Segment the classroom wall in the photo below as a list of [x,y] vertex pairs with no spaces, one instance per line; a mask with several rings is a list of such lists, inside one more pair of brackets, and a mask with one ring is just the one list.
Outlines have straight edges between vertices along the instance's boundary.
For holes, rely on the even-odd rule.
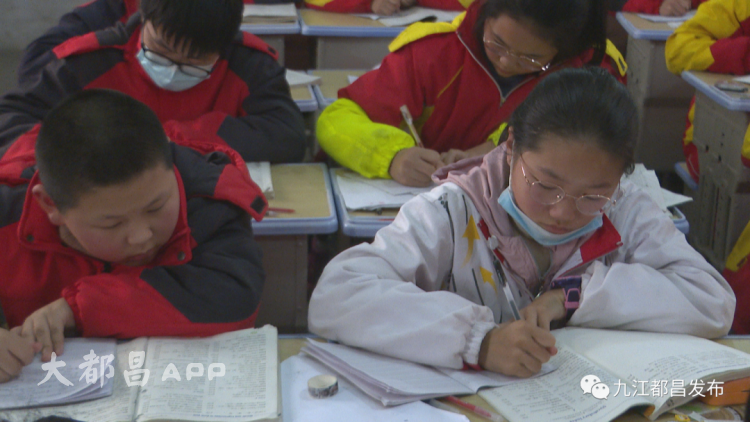
[[61,16],[75,7],[85,3],[90,0],[0,0],[0,38],[0,50],[21,50],[31,41],[43,33],[50,27],[56,24]]

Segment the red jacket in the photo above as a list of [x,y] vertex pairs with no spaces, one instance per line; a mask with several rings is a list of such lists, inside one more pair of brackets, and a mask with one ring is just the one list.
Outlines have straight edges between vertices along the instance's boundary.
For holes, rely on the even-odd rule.
[[[351,85],[338,91],[339,99],[323,111],[317,123],[318,142],[327,154],[343,165],[369,177],[389,178],[388,169],[395,154],[402,149],[414,146],[414,141],[403,122],[400,106],[407,105],[425,147],[442,153],[452,148],[465,150],[483,143],[507,120],[515,109],[543,77],[563,67],[583,67],[592,55],[591,51],[554,66],[546,72],[530,74],[504,97],[497,83],[490,73],[490,65],[482,53],[484,48],[473,33],[481,2],[476,2],[453,23],[417,23],[410,26],[390,45],[391,53],[385,57],[380,67],[363,75]],[[602,65],[624,81],[625,62],[613,46],[609,46]],[[622,70],[618,71],[613,55],[621,62]]]
[[253,239],[248,213],[259,220],[268,205],[258,188],[244,172],[244,163],[237,153],[226,147],[207,148],[205,144],[195,144],[173,131],[167,134],[192,148],[171,144],[181,199],[181,210],[175,231],[153,262],[143,267],[118,266],[92,258],[62,244],[57,227],[52,225],[31,194],[31,188],[38,183],[33,150],[36,130],[19,139],[0,165],[0,244],[4,245],[0,259],[0,302],[10,327],[18,326],[35,310],[63,296],[73,311],[78,332],[84,336],[128,338],[143,336],[205,336],[253,326],[262,290],[264,277],[260,249]]
[[[129,17],[126,24],[119,21],[114,25],[68,39],[45,53],[39,52],[83,27],[74,25],[51,36],[55,29],[49,31],[47,40],[37,43],[33,53],[21,68],[20,89],[9,93],[0,99],[0,151],[40,121],[50,109],[68,95],[88,88],[109,88],[125,93],[149,105],[165,125],[180,131],[195,132],[207,137],[218,135],[222,142],[238,151],[246,161],[288,162],[302,160],[305,147],[304,123],[298,108],[291,97],[284,70],[275,60],[276,52],[252,34],[239,32],[236,41],[223,52],[209,79],[186,91],[174,92],[162,89],[153,83],[136,59],[140,46],[140,12]],[[70,21],[91,23],[96,16],[103,21],[114,18],[118,12],[111,8],[114,0],[98,0],[71,13]],[[118,11],[125,14],[130,11],[126,6]]]

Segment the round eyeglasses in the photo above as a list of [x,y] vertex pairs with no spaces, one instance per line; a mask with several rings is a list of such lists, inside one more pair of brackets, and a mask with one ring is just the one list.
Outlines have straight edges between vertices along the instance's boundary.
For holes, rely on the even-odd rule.
[[[525,162],[520,155],[522,173],[529,188],[529,195],[537,202],[543,205],[553,205],[560,202],[566,197],[574,198],[576,207],[582,214],[595,216],[603,213],[616,203],[616,199],[601,195],[583,195],[576,197],[568,194],[559,186],[539,181],[535,176],[530,176],[537,180],[532,182],[528,179],[526,171],[524,167]],[[615,192],[619,190],[619,184]]]
[[180,71],[186,75],[198,78],[205,79],[209,77],[213,69],[213,65],[207,66],[199,66],[174,62],[174,61],[146,47],[144,42],[141,40],[141,46],[145,58],[157,65],[164,66],[177,66]]
[[551,66],[551,62],[544,64],[535,59],[515,52],[506,46],[483,37],[483,41],[487,49],[493,54],[498,56],[511,57],[524,69],[535,71],[546,71]]

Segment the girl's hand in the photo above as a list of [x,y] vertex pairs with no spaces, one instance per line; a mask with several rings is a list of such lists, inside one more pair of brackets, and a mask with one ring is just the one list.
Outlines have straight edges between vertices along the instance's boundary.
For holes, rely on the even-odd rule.
[[58,356],[63,354],[64,333],[65,329],[75,328],[75,322],[73,313],[65,298],[61,298],[39,309],[29,316],[24,322],[21,329],[21,335],[25,338],[32,342],[41,343],[42,362],[50,362],[53,350]]
[[544,330],[525,320],[521,320],[499,325],[487,333],[482,343],[479,355],[479,365],[486,370],[524,378],[532,376],[540,371],[543,363],[548,362],[557,352],[555,345],[556,340],[549,331]]
[[383,16],[388,16],[400,11],[401,4],[400,0],[373,0],[371,4],[371,8],[374,13]]
[[546,292],[520,311],[523,319],[536,326],[549,332],[551,321],[562,319],[566,316],[566,310],[564,306],[565,298],[563,289],[554,289]]
[[691,6],[691,0],[663,0],[659,10],[660,15],[667,16],[683,16],[690,10]]
[[38,344],[34,344],[31,340],[21,337],[19,326],[10,331],[4,329],[0,329],[0,383],[6,382],[17,376],[21,371],[23,367],[29,365],[33,360],[35,354],[42,347]]
[[418,147],[411,147],[399,151],[394,157],[389,168],[389,173],[394,180],[406,186],[424,187],[428,186],[432,183],[431,176],[436,170],[444,166],[439,153],[430,149]]

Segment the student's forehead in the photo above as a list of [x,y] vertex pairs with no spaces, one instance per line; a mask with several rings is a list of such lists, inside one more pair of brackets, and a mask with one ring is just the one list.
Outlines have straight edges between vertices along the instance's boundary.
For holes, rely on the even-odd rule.
[[79,196],[78,207],[73,207],[83,214],[87,214],[91,216],[95,214],[108,215],[122,214],[146,208],[155,201],[175,193],[178,188],[174,171],[160,166],[144,172],[137,177],[126,182],[105,186],[99,186],[91,188]]

